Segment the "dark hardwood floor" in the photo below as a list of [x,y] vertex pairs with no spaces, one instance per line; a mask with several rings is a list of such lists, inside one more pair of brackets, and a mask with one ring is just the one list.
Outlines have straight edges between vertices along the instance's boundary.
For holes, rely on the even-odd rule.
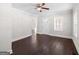
[[63,38],[59,37],[51,36],[43,34],[37,34],[37,40],[32,40],[30,35],[29,37],[13,42],[12,43],[13,54],[11,55],[77,55],[78,54],[75,47],[73,42],[72,39]]

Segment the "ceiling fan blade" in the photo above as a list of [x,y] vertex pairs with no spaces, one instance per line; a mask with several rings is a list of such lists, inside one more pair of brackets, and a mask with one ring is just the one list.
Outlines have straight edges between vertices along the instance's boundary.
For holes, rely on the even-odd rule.
[[38,5],[35,7],[39,8],[42,6]]
[[46,3],[42,3],[42,6],[46,5],[44,4]]
[[44,3],[39,3],[39,5],[38,3],[36,7],[39,7],[37,8],[44,6],[46,4]]
[[42,7],[42,9],[50,10],[49,9],[49,8]]
[[41,7],[40,4],[37,4],[36,7],[39,7],[37,8]]

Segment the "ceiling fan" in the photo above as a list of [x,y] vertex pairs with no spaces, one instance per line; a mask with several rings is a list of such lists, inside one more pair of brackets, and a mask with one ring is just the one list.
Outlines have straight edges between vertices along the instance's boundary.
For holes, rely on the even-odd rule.
[[47,4],[43,3],[40,3],[36,5],[36,9],[41,12],[42,12],[43,8],[44,10],[48,10],[50,9],[44,6]]

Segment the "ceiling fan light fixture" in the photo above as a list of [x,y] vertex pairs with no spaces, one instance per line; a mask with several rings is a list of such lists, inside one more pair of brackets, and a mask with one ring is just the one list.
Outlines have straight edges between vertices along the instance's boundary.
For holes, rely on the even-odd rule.
[[42,10],[40,9],[42,8],[37,8],[38,11]]

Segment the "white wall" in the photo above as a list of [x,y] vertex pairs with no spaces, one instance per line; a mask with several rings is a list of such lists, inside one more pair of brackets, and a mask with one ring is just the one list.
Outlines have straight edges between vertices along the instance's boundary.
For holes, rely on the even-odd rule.
[[77,40],[78,44],[78,54],[79,52],[79,4],[78,7],[78,16],[77,14],[78,19],[77,24],[78,22],[77,29],[78,41]]
[[32,30],[34,27],[34,23],[36,19],[36,16],[33,15],[28,13],[29,12],[25,12],[23,11],[12,7],[12,4],[6,3],[2,4],[4,3],[0,4],[0,51],[10,51],[11,49],[11,45],[12,43],[10,42],[15,41],[22,38],[26,37],[30,35],[32,35]]
[[0,4],[0,51],[10,51],[11,50],[11,46],[12,34],[12,27],[11,29],[12,25],[10,24],[12,24],[11,15],[12,10],[11,13],[9,8],[11,7],[10,4]]
[[78,11],[77,18],[78,16],[77,21],[78,19],[77,23],[78,23],[77,29],[78,41],[79,43],[79,4],[78,6]]
[[79,55],[79,30],[78,32],[79,28],[79,5],[77,4],[76,4],[73,9],[73,41],[75,45],[78,52]]
[[[72,17],[72,10],[66,10],[68,11],[63,11],[57,12],[51,15],[48,16],[44,15],[46,16],[43,15],[39,17],[38,22],[38,30],[37,28],[38,32],[38,33],[47,34],[57,36],[71,38],[72,36],[72,29],[73,25],[72,27],[72,20],[73,22]],[[63,31],[54,31],[54,17],[56,16],[63,17],[63,25],[62,28],[63,26]]]
[[36,19],[36,17],[32,15],[31,15],[28,13],[17,9],[13,8],[13,23],[12,21],[13,25],[12,27],[14,28],[12,28],[13,32],[13,36],[12,34],[14,40],[15,42],[15,40],[23,38],[32,34],[32,30],[34,26],[33,27],[34,22]]

